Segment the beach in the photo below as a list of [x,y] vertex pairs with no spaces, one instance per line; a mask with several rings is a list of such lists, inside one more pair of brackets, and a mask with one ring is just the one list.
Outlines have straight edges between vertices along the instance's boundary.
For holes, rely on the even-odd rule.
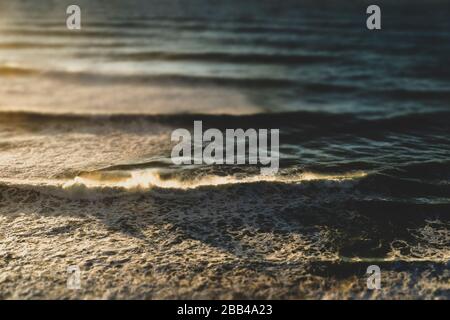
[[[64,10],[45,0],[39,7],[27,0],[0,3],[0,254],[0,299],[450,299],[450,93],[450,73],[446,65],[450,51],[448,5],[437,1],[431,5],[434,19],[424,18],[421,3],[409,6],[408,15],[399,7],[388,3],[382,33],[371,33],[360,27],[362,2],[355,6],[327,3],[319,9],[308,1],[287,1],[275,8],[272,1],[224,2],[217,6],[196,0],[184,5],[176,1],[133,1],[131,6],[119,1],[79,1],[85,15],[81,31],[66,30]],[[203,129],[279,129],[279,171],[273,176],[262,175],[260,165],[173,163],[171,133],[178,128],[193,129],[194,121],[202,121]],[[367,268],[373,264],[381,268],[381,289],[367,288]],[[79,287],[70,289],[68,267],[79,270]]]

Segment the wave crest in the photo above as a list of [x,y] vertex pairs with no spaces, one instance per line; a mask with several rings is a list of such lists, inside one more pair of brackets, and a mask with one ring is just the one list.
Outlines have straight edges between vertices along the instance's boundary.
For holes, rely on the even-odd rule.
[[300,183],[304,181],[320,180],[337,181],[346,180],[363,177],[367,174],[363,172],[356,172],[336,175],[330,174],[322,174],[306,172],[291,176],[263,175],[258,175],[241,177],[230,175],[225,176],[207,175],[190,179],[182,179],[175,177],[164,177],[158,169],[147,169],[128,172],[101,172],[97,171],[83,174],[63,184],[63,188],[66,189],[85,187],[86,188],[96,188],[107,187],[122,188],[128,190],[138,190],[154,188],[154,187],[166,189],[193,189],[208,186],[215,186],[233,184],[246,184],[262,182],[293,183]]

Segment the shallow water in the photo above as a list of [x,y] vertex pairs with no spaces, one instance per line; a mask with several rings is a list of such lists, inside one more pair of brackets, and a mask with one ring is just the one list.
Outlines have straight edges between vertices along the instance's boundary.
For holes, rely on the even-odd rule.
[[[0,253],[3,258],[0,297],[223,298],[449,298],[450,220],[450,70],[446,64],[450,53],[450,9],[444,2],[430,3],[425,9],[420,2],[409,2],[409,9],[383,2],[383,31],[369,33],[365,28],[364,3],[340,4],[287,1],[282,4],[264,1],[214,3],[163,1],[94,1],[79,1],[83,14],[83,30],[75,33],[65,29],[65,4],[24,1],[0,1]],[[257,166],[175,166],[170,159],[172,129],[193,127],[193,120],[202,120],[204,128],[280,128],[280,172],[274,177],[261,176]],[[64,290],[65,268],[71,264],[81,265],[89,285],[77,293]],[[365,289],[365,267],[378,263],[384,272],[383,289],[376,293]]]

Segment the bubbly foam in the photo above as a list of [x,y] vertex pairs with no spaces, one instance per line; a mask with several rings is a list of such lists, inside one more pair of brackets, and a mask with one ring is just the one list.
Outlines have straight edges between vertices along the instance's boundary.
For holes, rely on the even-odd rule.
[[184,180],[173,178],[166,179],[162,177],[158,169],[147,169],[143,170],[133,171],[128,173],[120,172],[113,174],[94,172],[75,177],[75,178],[64,183],[62,187],[66,189],[81,185],[88,188],[111,187],[127,189],[146,189],[155,187],[173,189],[193,189],[205,186],[214,186],[230,184],[244,184],[260,182],[299,183],[303,181],[320,180],[340,181],[358,178],[366,176],[365,172],[356,172],[337,175],[329,175],[307,172],[292,176],[259,175],[242,177],[242,178],[233,175],[223,176],[211,175],[194,178],[190,180]]

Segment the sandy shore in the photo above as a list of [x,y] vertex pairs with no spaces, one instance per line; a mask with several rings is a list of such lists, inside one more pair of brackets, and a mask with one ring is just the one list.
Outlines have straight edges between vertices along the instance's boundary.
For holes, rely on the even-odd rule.
[[[377,298],[446,298],[449,291],[449,268],[445,264],[425,262],[382,263],[382,290],[367,291],[365,269],[369,263],[350,263],[342,261],[334,250],[333,241],[338,241],[338,233],[325,225],[307,225],[307,215],[303,217],[303,223],[288,218],[278,196],[257,197],[264,188],[254,192],[243,192],[239,186],[226,186],[215,191],[200,190],[171,192],[163,190],[120,197],[91,200],[59,198],[41,191],[23,190],[19,187],[1,186],[0,201],[0,299],[176,299],[180,298],[197,299],[224,298],[300,299],[307,298],[331,299],[346,298],[366,299]],[[67,267],[77,265],[81,271],[81,290],[67,289]],[[306,198],[296,198],[291,204],[303,202]],[[207,203],[216,203],[213,211]],[[209,202],[202,201],[208,196]]]

